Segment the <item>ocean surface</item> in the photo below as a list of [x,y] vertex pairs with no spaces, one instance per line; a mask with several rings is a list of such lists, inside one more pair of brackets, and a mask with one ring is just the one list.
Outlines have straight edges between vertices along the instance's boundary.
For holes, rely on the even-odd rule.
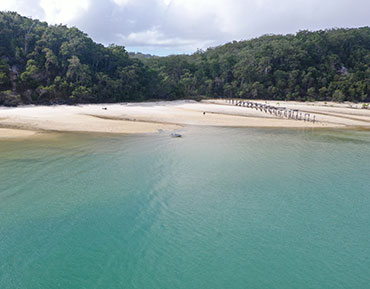
[[30,139],[23,141],[0,141],[0,289],[7,289],[154,288],[163,289],[186,288],[235,289],[239,288],[268,289],[312,288],[333,289],[370,289],[370,132],[363,131],[229,128],[189,127],[182,130],[183,138],[171,138],[168,133],[131,136],[60,134],[54,137]]

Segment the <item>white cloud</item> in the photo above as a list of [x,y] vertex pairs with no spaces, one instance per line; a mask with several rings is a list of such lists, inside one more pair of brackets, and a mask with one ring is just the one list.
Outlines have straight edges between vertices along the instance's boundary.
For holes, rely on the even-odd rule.
[[125,35],[119,34],[118,36],[122,39],[124,43],[135,46],[141,45],[146,46],[183,46],[192,47],[198,45],[200,42],[203,46],[206,44],[212,42],[208,40],[182,38],[178,37],[173,38],[165,37],[167,36],[160,31],[159,32],[158,27],[152,27],[151,29],[143,31],[130,33],[131,34]]
[[16,0],[7,0],[9,1],[4,1],[0,2],[0,9],[6,11],[14,9],[17,5]]
[[89,1],[87,0],[41,0],[40,3],[41,8],[44,10],[45,16],[45,20],[50,23],[68,23],[73,20],[79,16],[79,14],[83,13],[87,11],[89,7]]
[[247,39],[268,33],[291,33],[303,29],[322,29],[334,27],[354,27],[370,25],[368,14],[370,10],[370,1],[365,0],[220,0],[51,0],[0,0],[0,10],[14,10],[26,16],[30,16],[53,23],[62,23],[70,26],[74,25],[90,35],[95,40],[104,44],[115,43],[139,50],[155,53],[159,50],[173,52],[191,52],[209,45],[213,46],[234,40]]
[[20,13],[24,16],[41,19],[43,19],[45,15],[44,14],[37,0],[1,0],[0,3],[0,10],[3,11],[15,11]]
[[[109,0],[111,1],[117,5],[121,7],[124,7],[130,5],[130,6],[134,6],[138,7],[139,6],[143,6],[147,5],[151,2],[157,2],[162,0],[129,0]],[[172,1],[170,0],[164,0],[163,1]]]
[[130,1],[131,0],[112,0],[114,3],[120,6],[124,6],[128,4]]

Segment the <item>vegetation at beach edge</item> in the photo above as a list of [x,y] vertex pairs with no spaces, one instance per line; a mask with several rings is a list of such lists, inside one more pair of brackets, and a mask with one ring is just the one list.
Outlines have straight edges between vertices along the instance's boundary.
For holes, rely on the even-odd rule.
[[337,29],[314,31],[301,31],[293,35],[267,35],[251,40],[230,43],[203,51],[199,50],[191,55],[173,55],[165,57],[152,57],[148,55],[127,52],[123,46],[111,45],[107,47],[96,43],[84,33],[74,27],[70,28],[63,25],[48,25],[47,23],[21,16],[15,12],[0,12],[0,105],[76,103],[91,103],[137,101],[155,99],[168,100],[223,96],[254,99],[346,101],[370,102],[370,28]]

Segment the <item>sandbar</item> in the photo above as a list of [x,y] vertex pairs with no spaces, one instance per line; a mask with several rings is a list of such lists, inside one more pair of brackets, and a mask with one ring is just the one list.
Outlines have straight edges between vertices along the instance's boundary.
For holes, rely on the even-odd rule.
[[275,116],[259,110],[232,105],[221,99],[212,99],[200,102],[190,101],[167,101],[139,103],[96,104],[39,106],[24,106],[12,108],[0,107],[0,138],[11,138],[32,136],[39,132],[88,132],[126,134],[153,133],[160,131],[172,131],[180,129],[185,125],[206,126],[241,127],[312,128],[370,128],[370,110],[361,108],[361,104],[348,103],[300,102],[253,100],[255,102],[293,109],[315,116],[315,122],[289,119]]

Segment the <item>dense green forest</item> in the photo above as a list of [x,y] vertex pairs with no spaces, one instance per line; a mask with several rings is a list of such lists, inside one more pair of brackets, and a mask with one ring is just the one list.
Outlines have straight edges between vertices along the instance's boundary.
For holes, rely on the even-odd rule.
[[200,50],[191,55],[178,55],[159,57],[137,53],[128,53],[124,47],[115,45],[105,46],[95,43],[84,33],[75,28],[68,28],[62,25],[53,25],[23,17],[14,12],[0,12],[0,105],[39,104],[138,101],[153,99],[177,99],[227,96],[232,97],[264,99],[356,101],[370,101],[370,28],[338,29],[312,32],[302,31],[294,35],[268,35],[246,41],[234,42],[204,51]]

